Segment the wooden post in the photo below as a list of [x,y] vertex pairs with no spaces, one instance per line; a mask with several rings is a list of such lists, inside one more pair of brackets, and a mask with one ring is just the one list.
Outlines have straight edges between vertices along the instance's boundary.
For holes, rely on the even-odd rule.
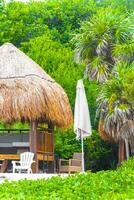
[[[52,149],[53,149],[52,152],[54,158],[54,126],[50,121],[48,124],[48,129],[49,131],[52,135],[52,146],[53,144]],[[55,157],[52,163],[52,161],[49,161],[48,165],[49,171],[50,173],[54,173],[55,171]]]
[[36,169],[34,169],[34,172],[38,173],[38,167],[37,152],[37,144],[36,140],[37,136],[37,122],[35,121],[31,121],[30,124],[30,131],[29,138],[30,148],[30,152],[33,152],[35,155],[36,168],[35,166]]
[[3,160],[0,170],[0,173],[4,173],[6,170],[8,166],[8,162],[10,161],[7,160]]

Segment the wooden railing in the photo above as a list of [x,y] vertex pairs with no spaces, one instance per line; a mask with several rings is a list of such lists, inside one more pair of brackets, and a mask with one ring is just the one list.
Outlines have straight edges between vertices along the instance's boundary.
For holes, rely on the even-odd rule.
[[[25,132],[29,133],[30,131],[30,129],[10,129],[6,128],[4,129],[0,129],[0,132],[6,133],[4,132],[11,133],[15,133],[16,132],[21,134],[21,133]],[[40,132],[45,131],[52,132],[52,129],[44,128],[38,128],[37,131],[39,132],[42,131]]]

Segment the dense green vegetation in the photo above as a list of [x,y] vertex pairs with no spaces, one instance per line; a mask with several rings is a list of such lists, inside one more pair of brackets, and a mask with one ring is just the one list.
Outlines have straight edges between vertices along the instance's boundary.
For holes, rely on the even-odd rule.
[[[72,109],[74,109],[75,93],[77,80],[83,78],[83,76],[88,77],[84,81],[87,97],[89,104],[93,131],[93,135],[85,141],[86,163],[87,169],[98,170],[112,168],[116,166],[117,158],[117,145],[108,143],[101,140],[97,132],[99,119],[106,121],[105,125],[108,131],[112,125],[111,115],[117,117],[118,122],[117,110],[123,111],[123,116],[131,109],[133,112],[134,104],[134,72],[133,68],[134,54],[134,36],[133,27],[134,15],[133,11],[134,7],[133,0],[103,0],[99,1],[91,0],[60,0],[50,0],[42,2],[33,2],[25,3],[12,1],[6,5],[2,0],[0,2],[0,45],[6,42],[11,42],[17,46],[34,60],[64,88],[68,95]],[[55,133],[55,149],[57,154],[61,157],[68,158],[76,151],[80,151],[80,143],[75,140],[75,135],[72,129],[68,130],[62,130],[56,129]],[[104,100],[107,100],[107,112],[103,113],[104,109],[102,109]],[[22,124],[15,124],[14,127],[22,127]],[[98,106],[99,104],[98,114],[98,118],[95,117]],[[131,119],[131,112],[128,118],[128,114],[126,119]],[[96,99],[99,99],[98,104],[96,103]],[[103,83],[107,80],[107,84]]]
[[[134,113],[133,100],[128,97],[128,90],[131,94],[132,87],[129,88],[130,80],[134,79],[134,40],[133,23],[134,17],[133,12],[123,12],[124,8],[116,8],[110,7],[105,8],[101,8],[82,25],[80,31],[74,38],[75,48],[77,60],[85,63],[86,67],[86,76],[91,80],[95,80],[100,84],[101,90],[97,98],[98,103],[99,129],[103,139],[113,141],[119,143],[126,139],[127,139],[130,145],[131,153],[134,152],[133,148],[134,138],[133,134],[134,120],[133,121]],[[121,160],[117,159],[121,164]],[[119,149],[122,148],[120,144]]]
[[134,159],[130,159],[130,160],[124,163],[122,167],[115,171],[103,171],[96,173],[88,172],[84,174],[73,175],[66,178],[54,177],[48,180],[29,181],[27,180],[16,182],[6,182],[0,186],[0,199],[3,200],[7,199],[14,200],[25,200],[23,199],[32,200],[71,200],[75,199],[82,200],[109,200],[107,199],[113,200],[117,200],[134,199]]
[[[80,30],[80,33],[76,35],[75,39],[76,52],[78,59],[84,61],[87,67],[86,71],[87,71],[86,75],[91,79],[94,79],[100,83],[104,83],[108,79],[112,72],[116,70],[120,64],[121,63],[126,65],[126,63],[131,64],[133,61],[133,53],[134,49],[133,36],[133,25],[132,27],[133,19],[133,15],[127,13],[123,14],[121,10],[114,8],[109,7],[107,8],[102,8],[98,10],[96,14],[92,16],[90,20],[86,21],[82,26]],[[119,66],[122,67],[124,66]]]

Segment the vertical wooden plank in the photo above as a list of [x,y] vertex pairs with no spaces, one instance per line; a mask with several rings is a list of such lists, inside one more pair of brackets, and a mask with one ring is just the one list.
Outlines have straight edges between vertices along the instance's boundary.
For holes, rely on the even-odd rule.
[[50,121],[48,124],[48,132],[52,134],[52,139],[51,137],[52,141],[51,143],[52,147],[52,149],[51,147],[53,154],[54,152],[54,126]]
[[39,151],[43,151],[43,137],[44,133],[37,131],[37,135],[36,139],[37,147],[36,146],[37,152]]
[[37,122],[35,121],[31,121],[30,124],[30,132],[29,136],[30,150],[31,152],[36,153],[37,145],[36,144],[36,140],[37,126]]
[[35,121],[31,121],[30,124],[30,131],[29,138],[30,148],[30,152],[33,152],[35,155],[36,168],[34,172],[38,173],[38,167],[37,152],[37,122]]
[[[48,148],[52,150],[53,158],[54,156],[54,126],[50,121],[48,124],[48,131],[51,135],[51,139],[50,137],[51,142],[49,142],[49,146],[50,145],[52,146]],[[55,157],[53,161],[48,163],[48,172],[51,173],[55,173],[55,168],[56,170],[55,165]]]

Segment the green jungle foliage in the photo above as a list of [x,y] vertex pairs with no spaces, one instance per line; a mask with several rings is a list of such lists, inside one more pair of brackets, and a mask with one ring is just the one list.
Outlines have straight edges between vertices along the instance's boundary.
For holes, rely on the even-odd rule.
[[21,2],[12,2],[3,6],[0,17],[1,25],[1,31],[2,29],[0,40],[0,44],[5,43],[3,42],[9,41],[13,43],[18,46],[23,42],[27,41],[32,38],[43,35],[45,32],[47,26],[53,32],[55,39],[63,43],[68,42],[70,38],[70,34],[76,29],[80,27],[80,22],[83,21],[93,13],[96,9],[96,4],[92,1],[71,0],[71,1],[66,0],[60,1],[56,0],[49,0],[51,1],[39,2],[31,2],[25,4]]
[[128,13],[122,14],[122,10],[115,8],[108,7],[106,8],[100,8],[95,15],[94,15],[87,21],[81,26],[80,33],[75,36],[73,40],[75,44],[76,52],[78,59],[83,61],[86,65],[87,71],[86,75],[91,79],[95,80],[100,83],[104,83],[108,79],[110,78],[111,73],[113,73],[113,69],[115,71],[120,62],[125,63],[131,64],[133,61],[134,44],[133,31],[133,22],[134,18],[133,14]]
[[131,10],[134,7],[133,0],[119,0],[121,1],[112,0],[108,1],[108,0],[97,1],[91,0],[70,0],[72,1],[64,0],[52,0],[41,2],[32,2],[26,3],[10,1],[11,3],[5,5],[4,0],[0,0],[0,44],[3,44],[5,42],[11,42],[16,45],[20,46],[22,42],[29,41],[29,39],[37,37],[43,35],[46,31],[47,26],[51,31],[52,29],[52,34],[55,39],[63,43],[67,43],[70,39],[72,34],[77,31],[80,26],[81,22],[84,21],[94,14],[99,8],[103,7],[107,7],[110,5],[115,8],[119,8],[122,12]]
[[103,171],[95,173],[90,172],[90,171],[84,174],[72,175],[66,178],[56,177],[46,180],[42,179],[37,181],[27,180],[20,181],[16,182],[10,182],[6,181],[6,182],[0,185],[0,199],[3,200],[26,200],[24,199],[31,200],[75,200],[73,199],[82,200],[119,200],[134,199],[134,159],[130,159],[130,160],[124,163],[122,167],[117,170],[109,171]]
[[98,108],[97,113],[100,117],[100,120],[104,122],[103,123],[105,127],[106,132],[111,133],[112,131],[112,136],[113,138],[117,137],[116,134],[116,130],[118,130],[118,134],[120,134],[123,138],[127,137],[131,144],[130,145],[131,152],[133,153],[133,140],[134,142],[133,133],[133,125],[134,101],[133,96],[134,98],[133,88],[134,72],[133,63],[128,65],[128,63],[127,62],[125,66],[124,63],[120,63],[115,67],[117,67],[116,71],[116,75],[111,74],[111,79],[107,80],[105,84],[101,87],[101,90],[98,97]]
[[[77,80],[83,78],[85,73],[85,68],[87,64],[92,61],[92,68],[96,70],[96,65],[98,74],[105,75],[110,78],[109,71],[115,71],[115,64],[119,66],[123,59],[123,66],[133,64],[133,51],[134,47],[132,37],[133,39],[133,33],[132,29],[134,16],[133,11],[134,5],[132,0],[100,0],[102,1],[94,0],[49,0],[42,2],[34,2],[24,3],[11,1],[11,3],[6,4],[4,0],[0,0],[0,45],[6,42],[11,42],[18,47],[34,60],[64,88],[69,98],[72,109],[74,111],[74,106],[76,91],[76,86]],[[84,142],[85,146],[86,168],[94,171],[104,169],[113,168],[116,166],[117,158],[117,149],[116,145],[110,144],[101,140],[97,132],[98,126],[98,118],[95,118],[97,106],[96,100],[100,91],[103,91],[103,85],[98,84],[95,80],[84,80],[85,89],[89,105],[93,131],[93,135]],[[55,150],[59,157],[68,158],[72,156],[73,152],[81,151],[80,142],[75,140],[75,134],[73,133],[73,129],[67,130],[62,130],[56,129],[55,134]],[[123,94],[134,107],[134,95],[133,86],[134,84],[133,73],[127,73],[124,87]],[[77,45],[85,48],[83,60],[85,62],[76,63],[74,48],[74,35],[76,38]],[[0,124],[2,128],[26,128],[29,126],[19,123],[11,125]],[[98,57],[95,54],[96,48],[100,53]],[[100,79],[98,75],[97,80]]]
[[[102,170],[112,169],[116,168],[117,160],[117,145],[113,143],[112,144],[108,142],[101,140],[100,136],[99,136],[97,131],[93,131],[92,136],[84,140],[85,163],[85,167],[87,171],[89,169],[92,170],[93,172],[97,171]],[[55,150],[56,158],[62,157],[63,158],[67,159],[72,157],[74,152],[81,152],[81,142],[75,139],[76,137],[72,130],[68,130],[63,133],[59,129],[56,131],[55,138]]]
[[[72,40],[74,42],[75,50],[75,56],[78,63],[85,63],[86,69],[85,73],[86,77],[90,80],[95,80],[100,86],[100,90],[99,94],[97,98],[98,105],[97,106],[97,115],[99,122],[104,128],[102,131],[106,133],[108,139],[109,136],[111,143],[112,141],[117,142],[121,139],[128,139],[130,146],[131,153],[134,153],[133,148],[134,138],[133,134],[134,120],[134,106],[133,91],[132,87],[133,87],[134,70],[133,66],[134,62],[134,27],[133,23],[134,19],[134,14],[132,11],[128,11],[128,8],[120,5],[120,6],[115,7],[114,0],[110,6],[106,7],[105,6],[98,9],[96,13],[83,23],[79,31]],[[130,94],[130,97],[127,96]]]

